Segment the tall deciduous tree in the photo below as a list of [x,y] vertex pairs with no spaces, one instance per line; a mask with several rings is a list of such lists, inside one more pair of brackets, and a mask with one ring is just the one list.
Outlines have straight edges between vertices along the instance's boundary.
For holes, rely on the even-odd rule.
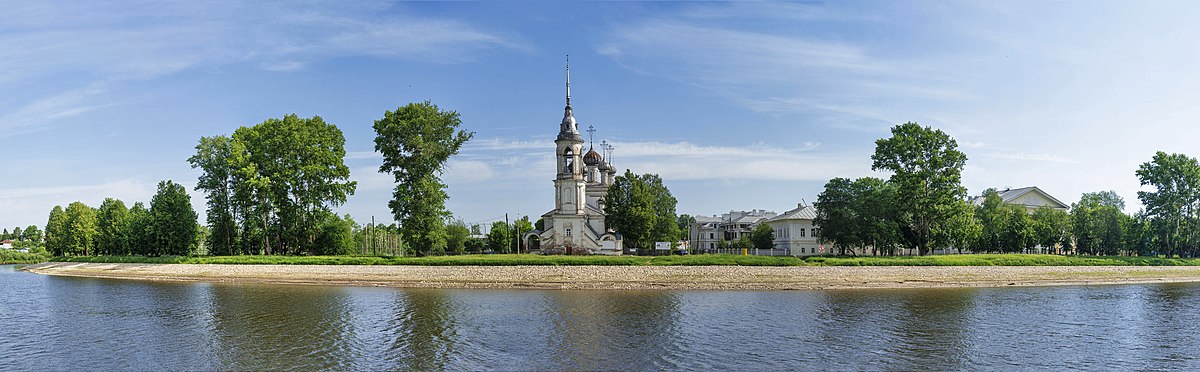
[[127,234],[130,238],[130,243],[131,253],[138,255],[152,255],[156,242],[154,237],[153,224],[152,218],[149,211],[142,202],[135,202],[129,211],[129,217],[128,230]]
[[876,149],[872,157],[872,170],[885,170],[893,173],[889,180],[897,189],[899,210],[902,214],[901,235],[909,247],[916,248],[921,255],[928,254],[931,248],[949,245],[949,242],[937,241],[938,231],[947,227],[963,210],[954,206],[965,198],[966,190],[961,184],[961,171],[967,159],[966,155],[957,150],[957,142],[944,132],[909,122],[892,128],[892,137],[876,141]]
[[95,240],[97,233],[97,222],[96,213],[94,209],[79,201],[69,204],[65,211],[65,222],[66,228],[63,235],[64,239],[65,251],[71,254],[78,255],[90,255],[95,253]]
[[421,255],[444,249],[446,242],[443,221],[450,216],[444,205],[448,197],[440,177],[448,159],[459,152],[462,145],[471,139],[475,133],[457,129],[462,124],[458,113],[453,111],[443,111],[428,101],[420,103],[411,103],[392,111],[386,111],[383,118],[374,122],[375,137],[375,150],[383,155],[383,164],[380,168],[380,172],[391,174],[397,184],[388,205],[401,228],[401,236]]
[[446,225],[447,252],[455,254],[463,254],[466,247],[466,241],[472,233],[465,223],[461,219],[457,219]]
[[41,232],[36,225],[30,225],[22,231],[22,240],[35,243],[42,242],[43,237]]
[[117,199],[105,198],[98,211],[97,221],[98,225],[98,234],[96,238],[97,252],[104,255],[126,255],[130,253],[129,246],[129,221],[128,210],[123,202]]
[[161,181],[158,185],[158,190],[151,200],[150,213],[150,223],[155,245],[151,249],[152,255],[190,255],[193,251],[197,230],[197,215],[192,207],[190,197],[183,186],[170,181]]
[[1184,249],[1187,240],[1196,241],[1196,228],[1188,229],[1189,225],[1196,225],[1200,204],[1200,163],[1194,158],[1181,154],[1168,154],[1159,150],[1154,156],[1151,161],[1141,164],[1136,172],[1142,186],[1153,186],[1154,191],[1138,191],[1138,197],[1145,207],[1145,214],[1153,219],[1161,221],[1164,228],[1160,237],[1165,253],[1169,256],[1177,254],[1187,256],[1195,256],[1195,249]]
[[206,191],[207,207],[206,215],[209,229],[209,237],[207,244],[210,254],[221,255],[231,255],[237,252],[237,241],[238,237],[235,205],[233,195],[236,186],[233,165],[233,147],[232,139],[226,136],[215,136],[213,137],[202,137],[196,147],[196,154],[188,159],[192,167],[202,171],[195,189]]
[[677,201],[663,183],[658,175],[652,174],[636,175],[627,169],[625,174],[615,178],[606,195],[604,209],[606,216],[605,223],[611,228],[621,233],[626,245],[635,248],[651,248],[654,242],[678,240],[680,236],[676,207]]
[[513,233],[510,225],[502,221],[496,221],[491,226],[487,236],[487,248],[496,253],[508,253],[512,248],[512,237]]
[[46,234],[45,238],[47,250],[55,256],[62,256],[66,254],[66,243],[65,239],[67,232],[67,221],[65,212],[61,206],[56,205],[50,212],[47,224],[45,228]]
[[820,240],[831,245],[841,255],[852,253],[854,248],[872,248],[876,254],[894,254],[896,245],[899,241],[898,218],[895,187],[880,179],[867,177],[855,180],[836,178],[829,181],[822,193],[818,195],[814,225],[821,230]]
[[255,213],[264,216],[263,228],[279,250],[285,253],[314,253],[319,224],[324,212],[345,202],[348,196],[354,193],[357,183],[349,180],[349,168],[344,164],[345,140],[341,130],[319,117],[301,118],[293,114],[280,119],[269,119],[253,127],[242,127],[234,132],[230,155],[235,168],[235,182],[239,180],[248,183],[247,187],[234,187],[234,192],[249,192],[241,200],[250,202]]
[[1128,228],[1132,221],[1130,217],[1121,211],[1119,207],[1124,205],[1123,200],[1113,192],[1083,193],[1079,202],[1073,204],[1071,209],[1072,231],[1076,241],[1076,248],[1082,253],[1100,255],[1111,255],[1118,254],[1124,247]]
[[1067,212],[1047,207],[1039,207],[1032,215],[1035,233],[1035,241],[1039,245],[1048,253],[1058,253],[1057,247],[1068,248],[1071,246],[1070,237],[1070,216]]

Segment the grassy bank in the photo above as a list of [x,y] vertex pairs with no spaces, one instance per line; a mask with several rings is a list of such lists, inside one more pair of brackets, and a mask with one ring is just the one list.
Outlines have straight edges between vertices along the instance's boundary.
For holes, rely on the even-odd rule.
[[697,266],[728,265],[755,266],[789,266],[806,265],[803,260],[792,257],[774,257],[719,255],[675,256],[556,256],[499,254],[495,255],[477,255],[414,257],[344,256],[201,256],[195,257],[173,256],[155,257],[131,256],[55,257],[53,261],[64,262],[115,263],[198,264],[264,264],[287,265],[407,265],[430,266],[516,266],[520,265],[549,266],[583,265],[620,266],[674,265]]
[[45,262],[51,259],[49,255],[30,253],[20,252],[15,250],[5,249],[0,249],[0,264],[29,264]]
[[552,256],[530,255],[477,255],[418,257],[342,256],[205,256],[195,257],[175,256],[155,257],[133,256],[58,257],[51,260],[59,262],[193,264],[262,264],[285,265],[406,265],[429,266],[513,266],[524,265],[547,266],[586,265],[626,266],[1200,266],[1200,259],[1188,259],[1145,257],[1036,255],[1032,254],[969,254],[961,255],[874,257],[809,257],[805,258],[725,255],[663,256]]
[[1070,256],[1031,254],[967,254],[963,255],[911,256],[871,257],[809,257],[805,261],[810,264],[824,266],[1200,266],[1200,258],[1183,259],[1179,258],[1109,256]]

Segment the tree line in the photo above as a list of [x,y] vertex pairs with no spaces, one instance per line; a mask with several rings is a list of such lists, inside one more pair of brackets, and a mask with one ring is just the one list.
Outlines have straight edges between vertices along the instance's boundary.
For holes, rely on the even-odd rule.
[[136,202],[129,209],[120,199],[106,198],[97,209],[78,201],[68,204],[66,208],[55,206],[50,212],[45,229],[45,249],[55,256],[78,255],[145,255],[150,256],[195,254],[203,245],[203,236],[188,194],[183,186],[168,180],[160,182],[148,208],[141,202]]
[[[201,172],[195,189],[204,193],[206,200],[206,226],[199,226],[183,186],[164,180],[148,208],[139,202],[128,209],[121,200],[109,198],[97,209],[80,202],[53,208],[45,230],[45,247],[56,255],[176,255],[305,254],[309,255],[376,254],[381,241],[389,250],[397,248],[403,253],[418,255],[524,251],[520,236],[536,227],[527,216],[510,222],[495,221],[487,235],[479,239],[479,228],[453,219],[445,207],[446,185],[439,179],[446,163],[475,133],[457,129],[462,124],[456,111],[443,111],[428,101],[401,106],[375,122],[375,149],[384,159],[378,171],[392,175],[397,183],[388,205],[398,224],[367,227],[331,211],[355,192],[357,182],[349,181],[349,169],[345,164],[345,140],[341,129],[318,116],[303,118],[294,114],[235,129],[231,134],[200,138],[188,163]],[[623,233],[628,245],[645,248],[656,241],[676,241],[682,236],[675,212],[676,201],[656,174],[635,175],[627,171],[606,195],[609,226]],[[37,232],[36,225],[22,230],[21,236]]]
[[878,255],[896,255],[903,249],[915,249],[921,256],[935,249],[955,249],[959,251],[1014,253],[1068,253],[1098,255],[1155,255],[1195,257],[1200,249],[1200,162],[1186,155],[1158,152],[1152,160],[1141,165],[1136,173],[1143,186],[1151,186],[1155,191],[1140,191],[1137,196],[1146,208],[1133,215],[1124,213],[1125,201],[1113,191],[1087,192],[1066,211],[1044,207],[1029,210],[1024,206],[1004,203],[998,190],[986,189],[976,205],[966,198],[966,190],[961,185],[961,171],[968,157],[957,149],[957,142],[944,132],[910,122],[892,128],[892,137],[877,140],[872,169],[892,172],[887,180],[870,177],[856,179],[834,178],[827,183],[816,204],[817,214],[814,224],[821,232],[820,240],[831,245],[840,255],[852,254],[856,248]]

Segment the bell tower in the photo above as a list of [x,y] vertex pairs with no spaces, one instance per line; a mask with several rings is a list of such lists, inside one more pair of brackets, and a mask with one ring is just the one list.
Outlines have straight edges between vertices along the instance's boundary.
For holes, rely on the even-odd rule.
[[564,116],[560,124],[560,131],[555,141],[556,151],[557,176],[555,181],[556,187],[556,209],[561,217],[573,215],[582,217],[584,213],[586,181],[584,177],[584,169],[582,148],[584,140],[578,129],[578,125],[572,111],[570,89],[569,55],[566,70],[566,105],[564,111]]

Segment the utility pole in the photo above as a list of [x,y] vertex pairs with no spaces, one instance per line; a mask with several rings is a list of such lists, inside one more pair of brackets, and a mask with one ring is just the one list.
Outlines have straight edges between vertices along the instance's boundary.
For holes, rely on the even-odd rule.
[[505,215],[505,221],[507,227],[509,223],[509,217],[507,212]]

